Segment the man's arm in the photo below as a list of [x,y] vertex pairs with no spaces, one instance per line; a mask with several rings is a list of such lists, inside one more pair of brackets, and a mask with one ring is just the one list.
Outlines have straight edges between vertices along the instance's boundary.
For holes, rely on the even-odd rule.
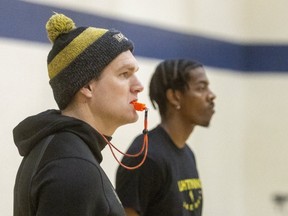
[[[55,216],[72,215],[88,215],[88,212],[95,214],[95,210],[97,206],[103,205],[107,202],[103,198],[103,192],[101,187],[97,188],[97,182],[100,182],[101,177],[99,171],[98,173],[93,164],[84,160],[72,158],[65,158],[67,159],[58,160],[51,162],[41,169],[34,178],[34,183],[31,191],[35,192],[32,195],[33,201],[37,206],[37,215],[42,216],[51,215]],[[99,215],[104,215],[103,212],[99,212],[97,208]]]

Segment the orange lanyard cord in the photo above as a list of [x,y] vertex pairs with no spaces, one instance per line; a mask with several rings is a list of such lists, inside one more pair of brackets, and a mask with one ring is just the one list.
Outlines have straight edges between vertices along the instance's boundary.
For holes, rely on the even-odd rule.
[[[134,154],[130,154],[124,153],[121,151],[116,147],[109,141],[108,141],[106,137],[100,133],[103,138],[106,142],[108,144],[113,156],[118,163],[123,167],[129,170],[133,170],[139,168],[145,161],[147,156],[148,150],[148,113],[148,109],[145,109],[144,126],[143,134],[144,134],[143,138],[143,142],[141,150],[138,153]],[[124,165],[116,156],[113,150],[113,148],[121,154],[127,157],[139,157],[144,151],[144,155],[143,158],[139,164],[135,166],[132,166],[132,167]]]
[[[145,161],[147,156],[148,150],[148,134],[145,134],[144,136],[143,145],[142,149],[145,149],[144,156],[142,160],[138,165],[130,167],[125,165],[120,161],[119,160],[116,156],[112,148],[112,145],[109,145],[112,143],[108,143],[111,151],[115,159],[119,164],[120,165],[125,168],[129,170],[133,170],[139,168]],[[127,156],[127,155],[128,154],[124,155]],[[133,155],[132,155],[133,157],[135,156]]]

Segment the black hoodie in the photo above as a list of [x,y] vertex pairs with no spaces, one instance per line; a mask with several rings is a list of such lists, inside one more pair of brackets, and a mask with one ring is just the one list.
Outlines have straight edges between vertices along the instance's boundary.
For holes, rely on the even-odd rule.
[[[13,131],[14,140],[20,154],[24,157],[17,174],[14,190],[14,216],[30,216],[34,215],[41,216],[63,216],[67,215],[88,216],[120,216],[125,215],[123,208],[116,194],[112,185],[104,172],[100,166],[102,159],[101,150],[105,147],[106,143],[102,136],[93,128],[83,121],[73,118],[61,115],[60,111],[54,110],[48,110],[37,115],[29,117],[24,120],[15,127]],[[38,166],[39,152],[43,151],[43,144],[48,136],[54,135],[44,152]],[[35,171],[35,175],[31,174]]]

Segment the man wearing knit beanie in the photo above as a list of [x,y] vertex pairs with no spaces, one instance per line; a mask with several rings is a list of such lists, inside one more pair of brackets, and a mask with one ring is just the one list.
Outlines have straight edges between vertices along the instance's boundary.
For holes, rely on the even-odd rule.
[[110,143],[111,137],[117,128],[123,125],[137,121],[138,117],[133,105],[137,99],[138,93],[142,91],[143,87],[136,76],[138,69],[138,64],[132,53],[134,48],[133,43],[120,32],[114,29],[104,29],[92,27],[77,27],[71,19],[64,15],[55,13],[48,21],[46,25],[49,40],[54,44],[48,56],[48,73],[53,94],[59,110],[48,110],[25,119],[16,126],[13,131],[14,141],[23,159],[17,174],[14,191],[14,216],[51,215],[56,216],[77,215],[125,216],[124,211],[111,183],[100,166],[102,159],[101,150]]

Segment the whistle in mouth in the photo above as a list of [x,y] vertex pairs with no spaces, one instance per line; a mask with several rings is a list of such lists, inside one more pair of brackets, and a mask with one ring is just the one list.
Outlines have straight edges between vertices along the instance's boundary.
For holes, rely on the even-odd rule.
[[143,111],[147,109],[145,104],[134,101],[130,103],[135,107],[133,108],[138,111]]

